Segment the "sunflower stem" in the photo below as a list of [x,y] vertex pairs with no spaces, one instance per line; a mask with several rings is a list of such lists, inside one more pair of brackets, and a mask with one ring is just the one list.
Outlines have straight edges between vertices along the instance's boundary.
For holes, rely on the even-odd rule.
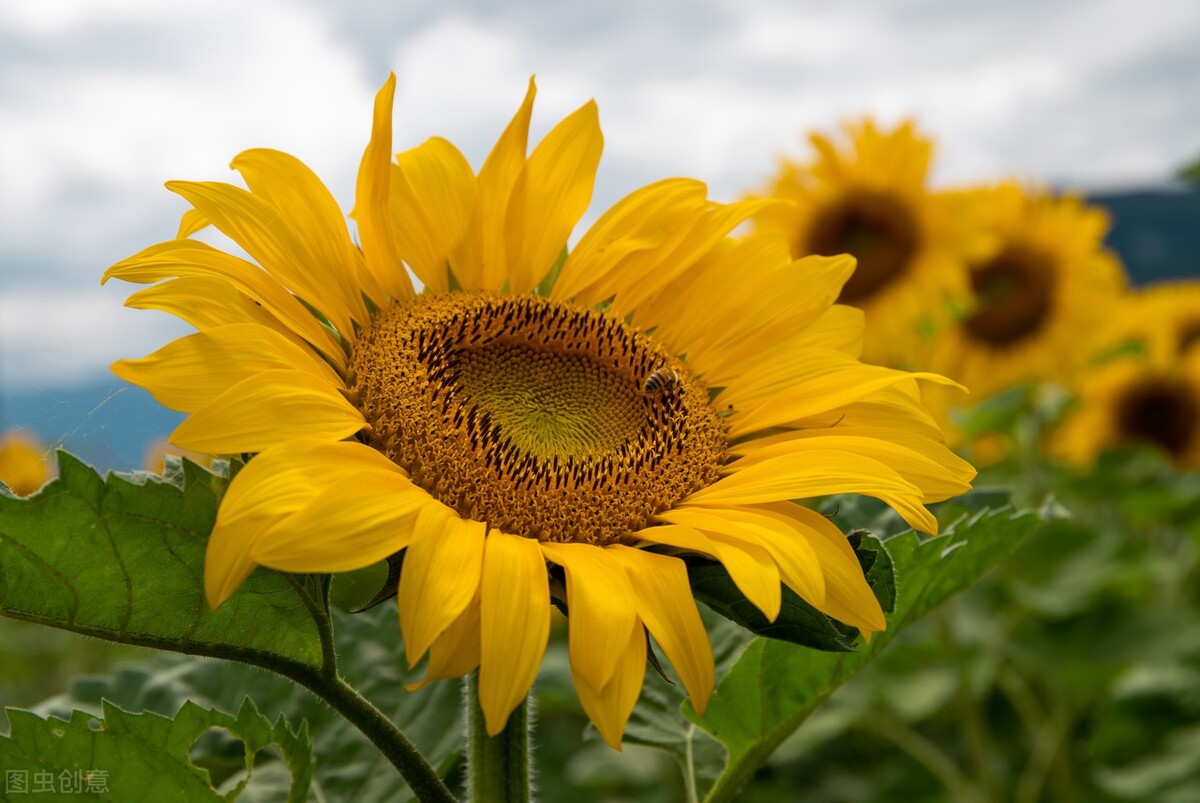
[[369,739],[397,769],[417,799],[422,802],[457,803],[457,799],[423,756],[392,721],[358,691],[339,676],[323,676],[318,682],[304,683],[307,687],[349,721]]
[[531,800],[529,736],[530,732],[529,697],[511,713],[504,729],[494,737],[488,736],[484,715],[479,703],[477,673],[472,673],[466,680],[466,705],[468,712],[468,746],[467,755],[468,777],[468,799],[473,803],[520,803]]

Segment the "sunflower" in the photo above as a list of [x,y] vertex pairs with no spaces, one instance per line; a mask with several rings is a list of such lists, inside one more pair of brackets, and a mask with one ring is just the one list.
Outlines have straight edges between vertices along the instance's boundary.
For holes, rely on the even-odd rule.
[[[1008,182],[993,188],[963,191],[959,202],[976,209],[975,216],[993,239],[988,257],[968,263],[972,296],[956,320],[939,330],[920,366],[949,376],[969,389],[975,402],[1003,390],[1034,381],[1068,382],[1091,355],[1126,283],[1120,261],[1102,245],[1108,225],[1106,213],[1071,195],[1056,196]],[[928,386],[925,399],[941,418],[963,399],[957,392]]]
[[926,187],[933,142],[918,135],[910,121],[888,132],[869,120],[843,126],[847,141],[841,150],[823,134],[809,134],[817,158],[809,165],[784,160],[767,194],[794,203],[767,207],[755,214],[755,230],[781,233],[789,240],[792,256],[851,254],[857,258],[858,268],[844,286],[838,300],[865,310],[866,324],[863,360],[884,364],[907,365],[919,341],[922,326],[945,316],[947,306],[967,295],[963,260],[986,249],[986,242],[977,235],[964,208]]
[[[565,253],[568,238],[589,202],[602,144],[594,102],[566,117],[527,155],[534,86],[478,172],[443,138],[390,157],[393,76],[380,91],[356,189],[357,248],[331,194],[301,162],[278,151],[248,150],[232,161],[249,189],[221,183],[171,182],[166,186],[192,203],[177,239],[153,246],[109,269],[106,276],[154,285],[131,296],[130,305],[172,311],[200,329],[142,359],[117,362],[114,371],[188,416],[170,438],[178,447],[208,454],[253,454],[223,497],[207,552],[204,585],[214,607],[228,598],[257,566],[302,573],[335,573],[363,567],[404,551],[397,605],[410,665],[428,655],[427,680],[478,671],[479,700],[489,733],[497,735],[531,688],[546,646],[552,598],[567,608],[570,664],[581,704],[608,744],[616,746],[642,686],[649,632],[674,668],[697,710],[702,711],[714,685],[713,658],[680,555],[701,555],[722,562],[743,594],[770,619],[779,614],[782,583],[826,613],[868,635],[886,623],[847,540],[829,520],[789,499],[844,492],[875,495],[927,533],[937,526],[924,504],[965,491],[974,469],[948,451],[920,401],[914,375],[858,363],[861,313],[833,303],[854,267],[848,256],[793,261],[779,237],[732,239],[727,234],[767,202],[714,203],[696,180],[666,180],[637,190],[610,209]],[[252,263],[187,237],[209,223],[244,249]]]
[[1158,284],[1130,294],[1120,305],[1101,341],[1104,347],[1102,358],[1079,378],[1074,388],[1075,405],[1051,441],[1051,451],[1079,465],[1089,466],[1104,449],[1121,444],[1142,443],[1161,450],[1181,469],[1200,469],[1200,318],[1200,285],[1194,281]]
[[45,448],[34,438],[21,430],[12,430],[0,437],[0,481],[13,493],[19,496],[28,496],[43,486],[51,474]]
[[1135,347],[1143,352],[1152,353],[1160,360],[1166,360],[1171,355],[1182,355],[1194,348],[1200,347],[1200,280],[1161,282],[1146,286],[1128,294],[1106,335],[1108,348]]

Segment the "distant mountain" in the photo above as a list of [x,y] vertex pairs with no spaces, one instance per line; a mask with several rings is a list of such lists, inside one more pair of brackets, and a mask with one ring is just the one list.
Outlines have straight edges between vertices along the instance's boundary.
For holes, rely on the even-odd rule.
[[1200,279],[1200,189],[1189,188],[1167,188],[1091,195],[1089,200],[1106,208],[1112,217],[1112,227],[1107,240],[1108,245],[1121,255],[1132,282],[1137,285],[1159,280],[1176,279]]

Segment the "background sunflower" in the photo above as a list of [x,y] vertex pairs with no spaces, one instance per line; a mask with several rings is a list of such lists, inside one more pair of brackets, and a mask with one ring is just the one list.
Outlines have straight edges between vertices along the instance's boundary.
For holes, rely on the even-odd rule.
[[1200,322],[1200,288],[1194,283],[1168,283],[1128,294],[1114,311],[1112,322],[1098,342],[1104,347],[1095,361],[1072,386],[1074,404],[1051,443],[1051,451],[1085,467],[1093,465],[1102,451],[1120,445],[1143,444],[1159,450],[1183,470],[1200,468],[1200,347],[1195,340]]
[[930,388],[925,398],[941,420],[949,425],[949,411],[957,406],[978,404],[1000,391],[1037,381],[1068,381],[1097,349],[1097,339],[1111,316],[1126,282],[1120,261],[1102,246],[1108,220],[1102,211],[1071,195],[1057,196],[1009,182],[989,189],[962,191],[955,202],[975,208],[974,217],[991,241],[986,257],[968,263],[971,296],[956,317],[936,331],[918,362],[957,380],[969,390],[971,398]]
[[819,133],[809,134],[816,157],[808,164],[784,160],[767,194],[792,203],[765,208],[755,216],[756,231],[771,231],[787,237],[793,255],[849,253],[857,259],[856,271],[843,289],[838,301],[864,309],[866,319],[863,358],[867,362],[911,366],[911,357],[921,340],[921,328],[944,318],[950,304],[963,302],[967,291],[965,262],[986,247],[968,218],[973,209],[949,203],[949,199],[927,186],[933,142],[917,133],[911,121],[886,131],[869,119],[844,125],[845,141],[838,143]]

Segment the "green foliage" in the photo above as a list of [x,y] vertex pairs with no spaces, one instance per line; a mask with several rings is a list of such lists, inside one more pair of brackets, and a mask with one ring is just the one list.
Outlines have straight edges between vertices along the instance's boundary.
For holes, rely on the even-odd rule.
[[[723,762],[724,750],[709,734],[682,716],[682,709],[686,698],[679,684],[650,670],[646,676],[643,690],[626,729],[624,739],[627,744],[643,745],[665,751],[675,759],[681,772],[689,798],[695,798],[698,790],[707,789],[715,782]],[[751,637],[750,633],[730,620],[710,616],[707,623],[714,654],[716,677],[721,679],[738,657]]]
[[[265,789],[256,784],[256,791],[270,799],[298,803],[306,799],[312,775],[312,747],[306,726],[293,731],[281,717],[273,725],[263,717],[249,699],[244,702],[234,717],[187,701],[172,719],[151,713],[130,714],[105,701],[99,718],[79,710],[66,719],[43,719],[30,712],[10,710],[11,734],[0,738],[0,773],[5,777],[8,791],[17,792],[11,787],[15,778],[26,784],[25,791],[37,799],[66,800],[81,798],[83,792],[100,800],[169,800],[183,803],[238,800],[256,774],[256,756],[270,748],[277,750],[289,772],[282,785],[277,775],[268,779]],[[204,755],[194,753],[194,745],[225,741],[236,745],[236,771],[215,774],[202,767]]]
[[898,632],[1009,556],[1040,521],[1038,514],[987,511],[963,521],[940,538],[922,542],[912,533],[887,540],[886,545],[896,572],[896,604],[886,632],[877,636],[868,647],[851,654],[816,653],[786,642],[764,639],[753,641],[720,684],[702,717],[688,711],[689,717],[727,747],[727,766],[711,792],[710,799],[729,799],[830,693],[874,658]]
[[[988,468],[979,484],[1019,481],[1026,496],[1033,478],[1055,492],[1054,510],[1070,510],[1072,517],[1053,519],[1028,538],[1002,568],[907,629],[873,663],[843,687],[784,742],[744,790],[747,801],[781,799],[801,784],[811,799],[858,803],[886,800],[1047,803],[1070,800],[1104,803],[1193,800],[1200,775],[1197,732],[1200,715],[1200,475],[1177,472],[1151,450],[1124,449],[1107,453],[1093,471],[1077,472],[1018,449],[1004,463]],[[971,495],[943,506],[943,511],[973,504]]]
[[[967,801],[1190,801],[1200,767],[1200,475],[1180,473],[1152,451],[1129,449],[1108,453],[1093,472],[1078,473],[1043,460],[1032,450],[1055,405],[1013,396],[988,413],[1013,445],[1007,459],[987,469],[974,491],[939,507],[944,536],[920,541],[889,508],[870,498],[828,499],[820,508],[846,531],[864,527],[885,538],[851,534],[863,568],[889,615],[889,630],[854,652],[817,652],[777,640],[752,639],[744,628],[704,611],[717,660],[718,690],[701,718],[690,710],[676,681],[649,670],[620,755],[595,738],[575,698],[564,639],[553,638],[538,685],[539,797],[547,801],[726,799],[737,791],[748,801],[786,799],[802,784],[811,799]],[[299,676],[324,671],[335,653],[341,673],[404,730],[440,773],[455,782],[462,767],[460,684],[442,681],[410,694],[402,688],[421,674],[407,669],[391,603],[359,616],[325,611],[325,588],[313,579],[260,572],[218,613],[207,610],[200,583],[205,543],[226,478],[184,464],[166,480],[145,475],[102,478],[65,456],[60,479],[31,499],[0,498],[0,615],[124,642],[248,661]],[[173,654],[147,666],[84,679],[29,713],[14,712],[12,737],[0,740],[1,766],[28,769],[36,748],[55,769],[99,769],[143,772],[167,754],[164,741],[136,761],[72,763],[49,748],[111,738],[129,720],[126,748],[149,734],[176,733],[171,761],[204,800],[240,791],[240,801],[282,800],[305,784],[309,801],[401,802],[412,797],[386,758],[346,720],[286,678],[240,663]],[[724,579],[698,563],[692,576],[699,596],[736,608],[740,603]],[[996,512],[1009,499],[1005,484],[1055,518],[1022,542],[1039,517]],[[379,579],[336,578],[329,596],[350,605],[372,596]],[[247,697],[264,713],[246,736],[228,724],[245,717]],[[928,616],[928,612],[1010,554],[1003,568]],[[305,769],[304,725],[310,729],[315,760]]]
[[120,642],[245,661],[292,673],[319,671],[325,662],[320,612],[323,606],[321,587],[311,579],[261,571],[254,574],[239,592],[217,611],[210,610],[204,596],[202,574],[205,547],[227,479],[188,463],[173,481],[146,474],[100,476],[67,453],[60,453],[59,477],[28,500],[0,495],[0,614]]
[[[370,803],[398,803],[413,799],[410,790],[398,780],[391,764],[356,728],[322,702],[287,679],[244,664],[171,654],[152,667],[128,666],[109,675],[79,678],[67,693],[46,700],[34,710],[44,716],[65,716],[75,709],[98,714],[105,699],[129,711],[143,711],[169,715],[188,701],[219,710],[235,711],[245,698],[253,699],[267,715],[286,718],[289,722],[306,722],[311,733],[315,759],[313,787],[325,800]],[[447,775],[459,759],[462,743],[460,684],[454,681],[435,682],[415,692],[404,691],[404,684],[416,680],[420,673],[406,670],[393,607],[384,605],[360,616],[334,611],[340,671],[399,727],[434,766]]]
[[[67,454],[61,454],[60,477],[30,499],[0,497],[0,614],[124,643],[236,660],[239,664],[180,658],[163,661],[163,670],[130,687],[118,685],[93,694],[81,689],[95,715],[101,715],[101,695],[131,710],[170,715],[186,701],[206,700],[216,710],[237,711],[247,694],[269,711],[313,726],[319,763],[317,788],[333,790],[339,800],[400,801],[410,794],[389,761],[350,723],[292,682],[245,665],[261,666],[310,685],[330,681],[335,653],[339,671],[398,725],[411,729],[419,747],[446,772],[455,761],[461,737],[458,684],[437,684],[412,695],[403,690],[404,684],[417,679],[398,662],[403,654],[393,607],[387,605],[363,617],[339,616],[340,640],[335,647],[325,596],[327,584],[318,579],[258,570],[219,611],[210,610],[204,597],[202,579],[205,547],[227,479],[186,462],[165,478],[143,474],[102,478]],[[58,706],[54,709],[64,717],[79,705]],[[136,675],[126,673],[115,679],[127,685]]]

